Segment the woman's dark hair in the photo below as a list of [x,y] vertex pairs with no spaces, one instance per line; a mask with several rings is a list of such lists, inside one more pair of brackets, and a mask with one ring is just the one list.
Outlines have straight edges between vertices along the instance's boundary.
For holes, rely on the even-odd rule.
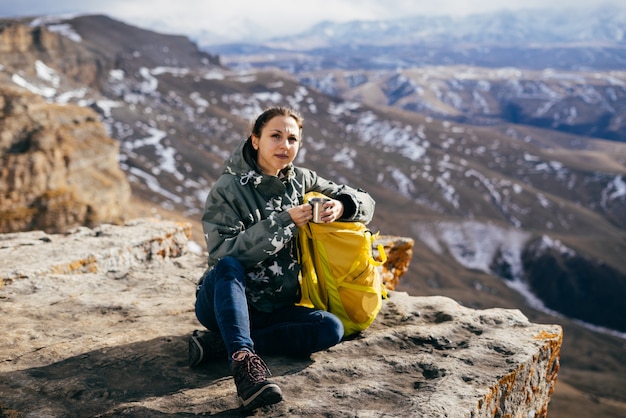
[[259,115],[253,125],[251,133],[253,135],[256,137],[261,137],[262,130],[268,122],[272,119],[277,116],[281,116],[292,117],[296,122],[301,132],[303,125],[303,118],[300,113],[293,109],[288,107],[278,106],[267,108],[264,112]]

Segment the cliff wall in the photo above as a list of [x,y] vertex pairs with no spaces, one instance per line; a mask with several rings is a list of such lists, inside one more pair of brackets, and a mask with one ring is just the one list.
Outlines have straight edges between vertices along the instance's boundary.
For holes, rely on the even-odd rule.
[[41,97],[16,89],[0,87],[0,232],[40,229],[50,232],[63,232],[69,228],[80,225],[93,225],[104,222],[120,222],[130,198],[130,186],[118,163],[119,143],[108,136],[97,115],[91,109],[72,105],[58,105],[45,102]]

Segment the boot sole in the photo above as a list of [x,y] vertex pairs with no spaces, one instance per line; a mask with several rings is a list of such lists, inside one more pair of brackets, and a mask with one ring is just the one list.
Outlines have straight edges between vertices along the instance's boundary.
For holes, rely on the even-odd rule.
[[272,383],[262,387],[257,392],[253,394],[247,399],[239,398],[242,404],[241,408],[245,411],[249,411],[260,407],[275,404],[283,400],[282,393],[278,385]]
[[189,339],[189,360],[188,358],[189,367],[195,367],[199,365],[203,362],[204,358],[204,350],[201,343],[196,335],[192,335]]

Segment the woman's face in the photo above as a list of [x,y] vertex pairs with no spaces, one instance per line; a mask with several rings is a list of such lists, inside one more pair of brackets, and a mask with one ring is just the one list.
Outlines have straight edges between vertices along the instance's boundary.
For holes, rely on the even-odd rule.
[[260,138],[252,135],[252,144],[257,153],[257,163],[265,174],[276,176],[283,169],[293,162],[297,155],[301,141],[299,127],[295,119],[289,116],[285,116],[279,115],[269,120],[262,130]]

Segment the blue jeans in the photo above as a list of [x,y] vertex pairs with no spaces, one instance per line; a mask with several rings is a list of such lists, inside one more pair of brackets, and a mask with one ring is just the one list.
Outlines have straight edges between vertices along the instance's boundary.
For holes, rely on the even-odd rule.
[[269,313],[259,311],[248,305],[245,290],[245,272],[240,262],[232,257],[225,257],[218,262],[205,276],[197,296],[195,307],[196,315],[201,324],[210,330],[220,332],[230,356],[235,352],[244,349],[261,354],[272,354],[298,356],[306,356],[314,352],[326,349],[340,342],[343,336],[344,330],[342,323],[335,315],[325,311],[294,305]]

